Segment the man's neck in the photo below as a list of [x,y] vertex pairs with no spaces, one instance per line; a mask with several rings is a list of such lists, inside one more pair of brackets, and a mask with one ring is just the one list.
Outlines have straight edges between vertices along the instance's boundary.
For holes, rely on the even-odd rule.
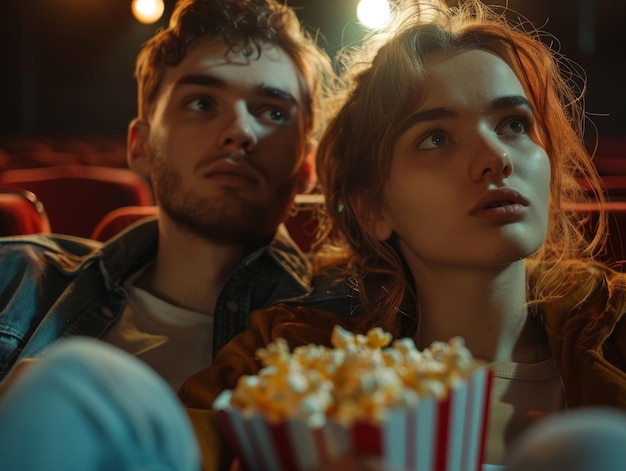
[[155,261],[134,284],[171,304],[201,313],[212,314],[221,291],[227,279],[235,270],[247,254],[248,248],[241,245],[228,245],[215,243],[160,222],[158,249]]

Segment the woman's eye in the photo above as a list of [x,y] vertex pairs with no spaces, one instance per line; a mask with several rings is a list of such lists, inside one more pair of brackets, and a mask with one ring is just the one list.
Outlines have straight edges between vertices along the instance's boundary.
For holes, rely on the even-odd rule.
[[530,124],[527,119],[519,118],[513,118],[504,124],[499,134],[506,135],[516,135],[527,134],[530,128]]
[[438,132],[434,132],[427,135],[427,136],[420,140],[417,146],[418,149],[433,149],[438,148],[444,146],[449,143],[449,139],[444,133]]

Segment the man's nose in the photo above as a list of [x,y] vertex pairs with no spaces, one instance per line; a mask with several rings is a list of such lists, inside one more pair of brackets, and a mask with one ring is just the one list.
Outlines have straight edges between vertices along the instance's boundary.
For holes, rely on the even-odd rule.
[[226,124],[219,138],[220,145],[230,151],[239,151],[250,152],[254,150],[257,144],[257,136],[253,128],[253,123],[252,118],[247,107],[242,104],[237,104],[232,111],[232,115]]

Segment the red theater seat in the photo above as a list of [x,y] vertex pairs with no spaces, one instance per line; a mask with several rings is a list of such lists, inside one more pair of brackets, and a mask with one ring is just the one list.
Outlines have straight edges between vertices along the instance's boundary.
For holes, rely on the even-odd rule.
[[9,236],[42,233],[50,233],[50,228],[48,218],[43,205],[32,192],[11,188],[0,188],[0,236]]
[[[626,175],[601,175],[601,180],[603,188],[603,192],[606,198],[611,201],[626,201]],[[590,185],[583,179],[578,179],[578,181],[584,189],[591,193]]]
[[626,175],[605,175],[601,177],[603,184],[605,188],[605,192],[608,199],[612,201],[626,201]]
[[582,203],[572,204],[570,207],[575,210],[585,212],[589,214],[590,218],[587,228],[589,235],[593,236],[601,208],[604,208],[607,218],[607,226],[608,236],[606,244],[605,252],[602,257],[602,260],[617,267],[623,265],[626,260],[626,201],[610,201],[601,205],[598,203]]
[[316,238],[318,226],[318,222],[317,215],[324,203],[323,196],[318,194],[300,194],[295,197],[294,206],[289,218],[284,222],[292,238],[298,245],[303,252],[309,252]]
[[52,232],[85,237],[89,237],[98,222],[109,212],[118,207],[134,205],[141,206],[154,204],[151,187],[139,174],[127,169],[80,165],[66,165],[37,168],[7,170],[0,173],[0,185],[23,189],[33,192],[41,200],[48,214]]
[[[316,214],[319,207],[323,202],[321,195],[297,195],[293,212],[285,223],[292,238],[304,252],[308,252],[315,237],[317,228],[317,221]],[[103,217],[101,221],[97,224],[91,236],[93,240],[105,241],[112,237],[132,223],[143,218],[156,215],[158,210],[156,206],[130,206],[115,209]]]
[[133,223],[141,219],[157,215],[158,211],[158,207],[153,205],[148,206],[128,206],[117,208],[105,215],[95,227],[91,235],[92,239],[104,242],[114,236]]

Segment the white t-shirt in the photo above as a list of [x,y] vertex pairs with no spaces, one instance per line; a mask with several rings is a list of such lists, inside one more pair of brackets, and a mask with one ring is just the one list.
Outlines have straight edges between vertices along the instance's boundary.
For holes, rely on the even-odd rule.
[[176,390],[192,374],[210,365],[212,357],[213,316],[184,309],[163,301],[148,292],[133,285],[134,282],[140,275],[143,270],[126,279],[125,285],[129,294],[129,300],[120,318],[104,336],[103,340],[130,353],[150,366]]
[[501,361],[491,364],[494,373],[491,402],[491,406],[485,455],[485,462],[490,464],[482,471],[494,471],[500,468],[489,466],[502,464],[506,452],[521,433],[546,416],[559,412],[565,408],[565,400],[564,389],[558,370],[552,358],[538,363],[525,364]]

